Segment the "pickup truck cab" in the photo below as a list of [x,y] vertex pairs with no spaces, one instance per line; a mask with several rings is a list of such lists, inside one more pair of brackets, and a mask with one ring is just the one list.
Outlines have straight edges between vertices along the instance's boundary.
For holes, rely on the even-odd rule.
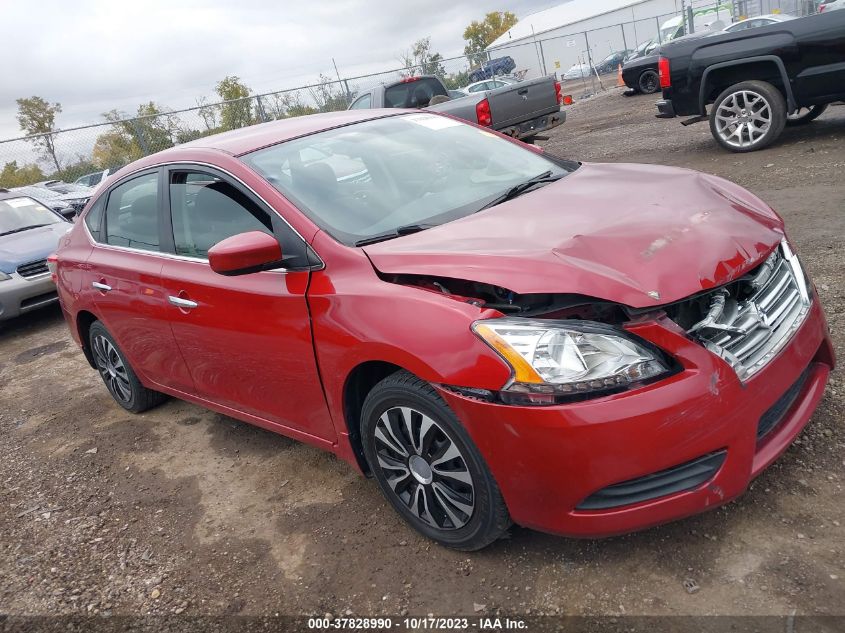
[[733,33],[724,33],[700,39],[674,41],[661,47],[659,70],[663,99],[657,103],[658,117],[693,116],[686,124],[709,120],[712,135],[721,146],[733,152],[757,151],[773,143],[787,126],[807,123],[818,117],[830,103],[845,99],[845,13],[831,12],[790,20]]
[[492,90],[476,92],[459,99],[450,99],[447,88],[437,76],[412,76],[393,83],[380,85],[360,94],[350,105],[348,109],[393,108],[425,108],[435,112],[446,114],[499,131],[509,136],[530,142],[542,132],[552,129],[565,121],[565,113],[560,110],[564,100],[559,82],[552,76],[514,83]]

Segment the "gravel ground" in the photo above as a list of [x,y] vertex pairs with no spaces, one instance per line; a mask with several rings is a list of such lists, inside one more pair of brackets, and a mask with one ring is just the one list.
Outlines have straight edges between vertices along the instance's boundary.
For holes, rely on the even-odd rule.
[[[821,405],[803,436],[740,499],[716,511],[632,535],[597,541],[567,540],[514,527],[510,538],[472,556],[439,548],[409,530],[390,509],[374,485],[328,454],[176,400],[143,415],[131,416],[115,405],[70,338],[56,307],[0,327],[0,613],[21,614],[445,614],[845,614],[844,390],[841,372],[835,372]],[[740,156],[718,150],[705,124],[687,127],[653,118],[653,97],[624,98],[617,88],[571,106],[568,121],[544,144],[554,153],[586,160],[669,163],[725,176],[753,190],[786,217],[790,232],[819,288],[841,356],[845,321],[845,281],[842,277],[845,212],[845,107],[834,107],[809,127],[787,130],[781,142],[766,151]]]

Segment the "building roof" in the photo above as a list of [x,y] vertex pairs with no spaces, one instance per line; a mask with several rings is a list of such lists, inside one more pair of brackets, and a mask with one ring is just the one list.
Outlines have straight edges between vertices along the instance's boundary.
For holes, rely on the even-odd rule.
[[487,47],[488,50],[512,43],[555,29],[571,25],[581,21],[620,9],[641,3],[648,0],[573,0],[524,16],[509,30]]

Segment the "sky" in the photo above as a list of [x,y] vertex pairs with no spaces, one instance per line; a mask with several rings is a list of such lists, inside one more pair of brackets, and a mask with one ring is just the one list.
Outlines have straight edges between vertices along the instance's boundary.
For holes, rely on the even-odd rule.
[[506,6],[494,0],[285,0],[146,0],[142,2],[117,0],[0,0],[0,36],[4,53],[0,71],[0,140],[23,135],[15,119],[17,98],[37,95],[63,106],[55,124],[61,128],[102,121],[101,113],[114,109],[133,113],[139,104],[150,100],[173,109],[195,106],[198,96],[212,95],[215,83],[226,75],[238,75],[256,94],[312,83],[320,73],[334,75],[333,57],[343,77],[399,67],[399,55],[418,39],[430,36],[433,50],[448,58],[463,53],[463,28],[489,11],[510,10],[520,17],[555,4],[561,0],[506,0]]

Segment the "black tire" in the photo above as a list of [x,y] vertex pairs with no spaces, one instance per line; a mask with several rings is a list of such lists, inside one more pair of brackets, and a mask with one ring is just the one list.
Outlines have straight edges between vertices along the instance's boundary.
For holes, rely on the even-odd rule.
[[[736,153],[742,153],[760,150],[768,146],[778,139],[786,124],[787,115],[785,99],[779,90],[769,83],[755,80],[742,82],[731,86],[722,92],[714,102],[710,115],[710,128],[712,136],[723,148]],[[756,119],[755,115],[763,117],[766,122]],[[730,122],[735,118],[737,122]]]
[[808,124],[823,114],[828,107],[828,104],[822,104],[820,105],[814,105],[804,108],[800,108],[796,113],[790,114],[787,117],[786,126],[790,127]]
[[114,339],[101,322],[95,321],[89,329],[89,345],[96,366],[109,392],[117,403],[129,412],[140,413],[149,409],[163,402],[167,398],[164,394],[149,389],[143,386]]
[[657,92],[660,86],[658,73],[656,71],[649,69],[642,73],[639,78],[637,84],[639,92],[646,94],[652,94]]
[[[475,551],[487,546],[505,534],[511,523],[503,498],[481,455],[457,417],[430,385],[408,372],[401,371],[387,377],[375,386],[365,399],[361,421],[364,451],[370,468],[386,498],[403,519],[423,535],[449,548],[464,551]],[[424,462],[422,476],[419,468],[411,464]],[[457,505],[444,502],[449,500],[460,501]],[[456,455],[447,461],[448,455]]]

